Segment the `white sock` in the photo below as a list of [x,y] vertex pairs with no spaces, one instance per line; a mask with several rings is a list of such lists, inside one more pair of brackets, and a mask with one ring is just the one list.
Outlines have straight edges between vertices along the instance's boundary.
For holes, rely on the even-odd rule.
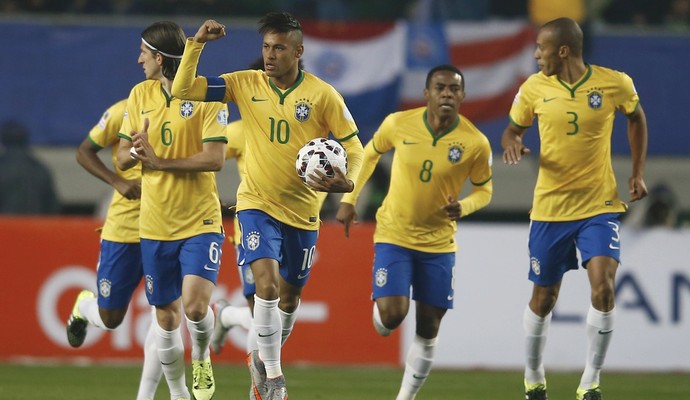
[[190,334],[192,347],[191,356],[192,360],[203,361],[210,357],[210,343],[214,325],[214,315],[212,309],[208,307],[206,315],[199,321],[192,321],[185,316],[187,327]]
[[280,299],[272,300],[265,300],[255,295],[254,316],[254,325],[257,335],[257,342],[260,358],[265,363],[267,378],[275,378],[282,375],[281,362],[281,321],[277,306]]
[[147,333],[144,345],[144,359],[141,377],[137,396],[137,400],[145,400],[154,398],[159,383],[162,377],[163,373],[162,367],[158,355],[156,347],[156,330],[155,307],[151,308],[154,310],[152,320]]
[[252,323],[248,332],[247,335],[246,349],[248,354],[255,350],[258,350],[257,335],[254,322],[253,320]]
[[159,360],[169,388],[171,399],[184,398],[190,398],[189,392],[186,386],[185,377],[184,347],[179,327],[172,331],[167,331],[162,328],[156,323],[156,339],[155,341]]
[[535,314],[528,305],[525,309],[523,316],[523,325],[526,341],[526,365],[524,375],[525,379],[528,384],[545,383],[545,371],[543,363],[543,353],[552,316],[552,312],[542,318]]
[[232,328],[236,326],[241,326],[245,329],[249,330],[252,322],[252,318],[251,311],[248,306],[230,306],[224,307],[220,315],[220,321],[223,327],[228,328]]
[[431,370],[434,359],[437,342],[437,338],[429,339],[425,339],[416,335],[407,353],[405,369],[400,390],[395,400],[413,400],[423,385]]
[[580,388],[585,389],[589,389],[599,385],[601,369],[603,365],[613,332],[615,308],[607,312],[598,311],[591,304],[587,316],[586,328],[588,339],[588,346],[586,364],[580,383]]
[[292,313],[288,313],[278,308],[278,311],[280,316],[282,328],[281,335],[281,347],[282,347],[291,333],[295,323],[296,319],[297,311],[299,307],[299,300],[298,305],[296,309]]
[[111,329],[106,328],[100,316],[98,303],[96,298],[86,298],[79,302],[78,308],[81,315],[92,325],[102,329],[109,330]]
[[389,336],[393,330],[387,328],[383,325],[378,307],[375,301],[373,307],[373,312],[372,317],[375,330],[382,336]]

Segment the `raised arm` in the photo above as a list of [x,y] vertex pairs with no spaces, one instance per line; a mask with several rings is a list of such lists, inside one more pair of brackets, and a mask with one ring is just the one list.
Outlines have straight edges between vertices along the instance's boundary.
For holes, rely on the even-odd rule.
[[225,36],[225,26],[213,20],[207,20],[201,26],[193,38],[188,38],[185,47],[182,59],[174,80],[171,91],[173,96],[182,99],[188,100],[207,101],[208,82],[206,78],[196,76],[198,62],[205,43],[208,41],[213,41]]

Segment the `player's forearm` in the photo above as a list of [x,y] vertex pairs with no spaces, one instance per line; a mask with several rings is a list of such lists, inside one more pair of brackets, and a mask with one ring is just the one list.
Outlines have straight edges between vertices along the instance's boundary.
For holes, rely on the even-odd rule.
[[119,169],[124,171],[129,169],[136,165],[139,161],[133,158],[130,154],[130,150],[132,146],[131,142],[125,139],[122,139],[118,148],[117,155],[117,165]]
[[155,169],[164,171],[193,172],[215,172],[221,170],[225,162],[225,146],[223,142],[219,142],[211,149],[206,148],[201,152],[186,158],[176,159],[159,159],[159,162]]
[[182,99],[188,100],[205,101],[207,89],[207,80],[203,77],[196,77],[197,66],[204,44],[188,39],[185,45],[183,56],[174,80],[171,91],[173,96]]
[[111,186],[117,178],[117,174],[108,168],[97,155],[96,151],[92,149],[86,149],[81,146],[77,152],[76,160],[87,172]]
[[362,167],[363,159],[363,155],[364,151],[361,142],[357,136],[353,136],[353,137],[343,142],[342,143],[348,157],[348,161],[347,176],[353,183],[355,180],[359,174]]
[[648,134],[645,114],[640,106],[633,116],[628,119],[628,137],[631,149],[632,167],[632,176],[644,177],[648,141]]
[[460,200],[461,212],[461,217],[464,217],[473,213],[478,210],[487,206],[491,200],[493,191],[492,180],[490,180],[482,185],[473,185],[473,191],[466,197]]
[[[352,170],[350,166],[348,166],[348,177],[353,176],[354,190],[350,193],[345,193],[341,200],[343,202],[350,204],[356,204],[357,199],[366,183],[372,175],[381,156],[374,148],[373,144],[371,142],[364,148],[363,155],[361,157],[358,170],[356,175],[349,175]],[[350,155],[348,152],[348,165],[350,162]]]

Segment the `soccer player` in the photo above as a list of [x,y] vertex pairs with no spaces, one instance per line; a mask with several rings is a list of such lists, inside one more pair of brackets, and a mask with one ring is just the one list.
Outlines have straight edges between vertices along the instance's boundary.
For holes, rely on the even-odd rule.
[[628,135],[632,156],[632,175],[627,184],[632,202],[647,196],[647,189],[643,178],[647,147],[647,133],[646,118],[631,78],[624,73],[599,66],[587,64],[583,61],[583,34],[577,23],[569,18],[559,18],[546,23],[540,28],[536,40],[535,58],[541,71],[532,75],[524,82],[516,96],[510,111],[510,122],[502,135],[503,162],[513,165],[519,163],[523,155],[530,152],[521,139],[537,115],[541,146],[539,171],[530,218],[529,246],[530,262],[529,278],[533,283],[532,296],[524,312],[523,323],[526,339],[526,363],[524,380],[527,399],[547,399],[545,373],[542,357],[552,314],[565,272],[578,268],[576,249],[580,251],[582,267],[586,268],[591,288],[590,305],[586,319],[588,346],[585,368],[577,390],[577,400],[601,399],[600,374],[614,327],[614,286],[616,270],[620,260],[621,237],[619,215],[628,207],[619,199],[611,161],[611,137],[615,111],[620,110],[628,118]]
[[[241,241],[242,236],[238,219],[234,217],[233,224],[234,231],[230,239],[236,250],[239,275],[244,294],[249,306],[238,306],[232,305],[225,299],[219,299],[214,303],[213,308],[216,319],[211,344],[211,348],[216,354],[220,353],[225,342],[229,330],[236,326],[241,326],[249,331],[247,346],[247,352],[250,353],[257,350],[256,334],[253,328],[252,319],[252,312],[254,305],[255,284],[250,265],[246,264],[240,265]],[[242,128],[242,121],[238,120],[228,124],[228,142],[226,154],[226,159],[236,159],[241,179],[246,173],[244,169],[245,132]],[[283,326],[280,344],[284,344],[293,327]],[[317,192],[320,210],[327,196],[328,192]],[[294,323],[294,318],[288,319],[284,320]]]
[[[188,39],[178,76],[173,85],[173,95],[184,99],[211,101],[232,101],[237,104],[246,134],[246,175],[240,184],[237,196],[237,215],[242,230],[241,264],[250,264],[256,286],[254,318],[258,351],[248,354],[254,396],[262,400],[287,399],[287,391],[281,365],[281,337],[278,333],[291,327],[303,287],[308,279],[319,226],[319,204],[315,190],[329,192],[350,192],[354,186],[351,178],[357,175],[361,165],[362,149],[356,125],[340,94],[331,86],[313,75],[298,68],[298,62],[304,51],[301,25],[290,13],[269,13],[260,20],[259,33],[263,35],[262,55],[266,71],[250,70],[223,74],[219,77],[195,77],[197,63],[205,42],[225,36],[224,25],[212,20],[204,22],[193,38]],[[321,173],[313,187],[306,186],[297,175],[294,166],[297,153],[303,144],[314,138],[328,136],[329,131],[341,142],[348,153],[349,165],[347,176],[340,169],[332,179]]]
[[[80,291],[67,324],[67,338],[71,346],[80,347],[84,342],[89,324],[102,329],[111,330],[116,329],[123,321],[133,294],[143,275],[139,233],[139,216],[141,189],[141,167],[138,165],[126,171],[109,169],[97,155],[100,150],[110,146],[112,150],[112,159],[115,166],[119,139],[118,135],[126,107],[126,100],[120,100],[109,107],[79,146],[76,157],[79,164],[92,175],[111,185],[114,189],[104,224],[101,230],[100,252],[97,271],[98,297],[90,290]],[[155,329],[152,321],[144,342],[144,362],[137,400],[153,399],[162,375],[162,371],[155,347]]]
[[[211,344],[211,348],[216,354],[220,353],[225,342],[229,330],[236,326],[241,326],[249,331],[247,343],[247,353],[258,350],[256,342],[256,334],[253,329],[251,313],[253,309],[255,289],[254,278],[249,264],[240,265],[241,232],[238,219],[233,218],[233,234],[228,238],[236,249],[239,277],[242,284],[243,292],[249,306],[238,306],[232,305],[225,299],[219,299],[214,303],[213,308],[216,319]],[[236,159],[240,180],[245,176],[245,131],[241,119],[227,124],[228,142],[226,152],[226,160]],[[249,69],[265,71],[263,59],[260,57],[249,65]],[[284,326],[281,343],[284,344],[293,327]],[[317,192],[320,210],[327,196],[328,192]],[[304,70],[301,58],[298,63],[298,69]],[[294,323],[294,319],[289,320]]]
[[[376,228],[374,236],[373,296],[373,325],[380,335],[387,336],[403,322],[409,310],[411,287],[416,306],[416,335],[407,353],[405,369],[397,400],[414,399],[430,372],[434,358],[441,321],[447,310],[453,307],[457,220],[489,204],[492,196],[491,148],[488,139],[466,118],[458,112],[465,95],[465,79],[460,70],[451,65],[439,65],[428,72],[424,92],[427,106],[388,115],[365,148],[363,167],[355,182],[355,191],[343,196],[336,218],[345,225],[345,236],[349,236],[350,225],[357,217],[355,206],[358,195],[373,172],[382,154],[394,149],[389,190],[376,215]],[[469,195],[458,201],[462,187],[468,179],[474,188]]]
[[171,87],[179,66],[186,37],[181,28],[173,22],[156,22],[143,31],[138,62],[142,65],[147,80],[134,86],[130,93],[121,131],[117,159],[119,168],[127,170],[138,163],[142,164],[142,189],[140,223],[141,245],[146,292],[149,303],[155,307],[157,316],[156,341],[159,358],[173,399],[190,399],[185,380],[184,349],[179,330],[182,305],[192,342],[193,394],[197,400],[210,399],[215,391],[209,346],[214,320],[209,302],[220,268],[221,248],[224,237],[219,200],[214,173],[221,169],[225,159],[227,108],[224,104],[185,101],[171,95]]

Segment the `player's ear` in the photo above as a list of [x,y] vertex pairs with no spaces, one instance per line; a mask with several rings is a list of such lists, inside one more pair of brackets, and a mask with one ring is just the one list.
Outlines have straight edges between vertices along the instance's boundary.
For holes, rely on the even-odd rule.
[[304,45],[302,44],[300,44],[296,46],[295,54],[296,58],[301,58],[303,54],[304,50]]
[[570,50],[569,46],[565,45],[563,45],[559,47],[559,51],[558,53],[560,58],[565,58],[569,55],[570,51]]

